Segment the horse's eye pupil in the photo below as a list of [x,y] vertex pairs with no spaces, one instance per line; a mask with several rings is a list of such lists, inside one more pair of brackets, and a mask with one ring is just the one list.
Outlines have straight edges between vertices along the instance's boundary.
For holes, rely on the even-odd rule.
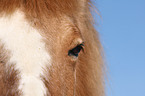
[[78,57],[78,55],[83,48],[82,46],[84,45],[81,44],[77,46],[71,50],[69,50],[68,55],[70,56],[74,56]]

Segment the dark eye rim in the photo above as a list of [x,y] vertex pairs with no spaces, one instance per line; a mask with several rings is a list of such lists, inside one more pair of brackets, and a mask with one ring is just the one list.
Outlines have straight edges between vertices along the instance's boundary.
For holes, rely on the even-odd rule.
[[75,47],[72,49],[68,51],[68,55],[71,56],[73,56],[78,57],[78,56],[82,49],[83,51],[84,49],[84,41],[83,43],[79,44]]

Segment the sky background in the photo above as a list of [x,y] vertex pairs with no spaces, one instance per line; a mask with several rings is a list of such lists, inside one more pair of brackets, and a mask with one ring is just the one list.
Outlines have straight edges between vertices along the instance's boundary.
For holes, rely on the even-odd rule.
[[98,30],[100,34],[100,38],[104,48],[106,60],[108,80],[106,83],[106,96],[145,96],[145,0],[94,0],[95,2],[93,3],[97,8],[99,10],[101,17],[102,15],[102,20],[98,15],[94,15],[94,16],[98,21],[97,25],[95,26],[97,30]]

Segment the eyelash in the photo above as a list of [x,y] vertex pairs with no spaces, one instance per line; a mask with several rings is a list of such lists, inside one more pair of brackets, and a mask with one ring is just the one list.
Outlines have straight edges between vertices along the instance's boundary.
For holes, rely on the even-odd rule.
[[74,48],[70,50],[69,50],[68,54],[69,56],[73,56],[78,57],[79,54],[81,50],[83,50],[84,43],[83,45],[83,43],[79,45],[78,45]]

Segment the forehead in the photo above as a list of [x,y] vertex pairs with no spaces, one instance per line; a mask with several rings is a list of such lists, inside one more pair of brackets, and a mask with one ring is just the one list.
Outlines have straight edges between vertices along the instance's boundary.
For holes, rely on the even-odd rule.
[[[55,23],[58,23],[63,20],[61,19],[65,17],[69,17],[73,20],[71,20],[73,23],[77,21],[76,18],[82,14],[82,10],[85,10],[84,6],[85,2],[87,4],[86,0],[4,0],[0,2],[0,11],[1,13],[12,14],[15,10],[19,9],[23,11],[25,13],[27,20],[29,20],[33,26],[38,27],[36,28],[41,27],[40,29],[44,28],[48,30],[47,27]],[[53,28],[52,26],[51,29]],[[7,7],[8,6],[10,7]],[[68,18],[67,19],[68,21]],[[57,21],[54,21],[55,20]]]
[[[82,41],[78,39],[82,39],[81,32],[77,25],[76,21],[75,23],[75,18],[71,18],[71,17],[64,15],[59,16],[61,17],[54,17],[50,19],[49,18],[47,22],[43,22],[43,24],[39,22],[36,22],[34,26],[39,29],[43,31],[40,31],[43,36],[47,40],[46,42],[48,46],[48,48],[52,47],[54,49],[58,51],[58,48],[62,46],[64,47],[62,48],[66,48],[70,46],[73,41],[77,43],[76,39],[77,40]],[[82,43],[80,42],[78,42],[78,43]],[[68,48],[67,50],[69,50]]]
[[[18,9],[22,10],[25,14],[28,20],[31,20],[29,21],[37,23],[37,26],[38,24],[39,26],[38,22],[39,23],[42,23],[39,25],[45,25],[43,26],[47,26],[48,25],[44,23],[48,23],[48,21],[49,21],[53,18],[58,18],[63,16],[64,15],[71,17],[73,20],[75,16],[76,18],[78,14],[79,15],[82,10],[82,8],[85,9],[82,6],[84,2],[81,2],[85,0],[78,1],[80,0],[9,0],[11,1],[7,0],[4,0],[0,2],[0,10],[1,14],[3,13],[10,14],[14,13],[14,11]],[[8,6],[10,7],[7,7]]]
[[[4,12],[11,13],[18,8],[21,8],[22,9],[30,15],[30,14],[34,16],[34,17],[38,17],[44,15],[49,15],[47,14],[52,15],[56,14],[55,15],[58,13],[73,14],[74,12],[78,12],[79,9],[81,9],[80,1],[76,0],[2,0],[4,1],[0,1],[0,12]],[[82,1],[81,3],[83,3]],[[10,7],[7,7],[8,6]]]
[[[68,30],[69,30],[69,34],[70,33],[74,31],[75,33],[79,32],[77,26],[77,18],[79,14],[80,16],[80,11],[79,9],[81,6],[78,1],[79,0],[46,0],[46,2],[45,2],[42,0],[38,0],[37,2],[32,0],[28,1],[30,2],[26,1],[23,5],[22,3],[23,7],[21,7],[22,11],[25,13],[26,17],[26,19],[30,22],[33,27],[35,27],[48,34],[48,30],[50,34],[51,32],[56,35],[59,35]],[[57,34],[54,33],[56,32]]]

